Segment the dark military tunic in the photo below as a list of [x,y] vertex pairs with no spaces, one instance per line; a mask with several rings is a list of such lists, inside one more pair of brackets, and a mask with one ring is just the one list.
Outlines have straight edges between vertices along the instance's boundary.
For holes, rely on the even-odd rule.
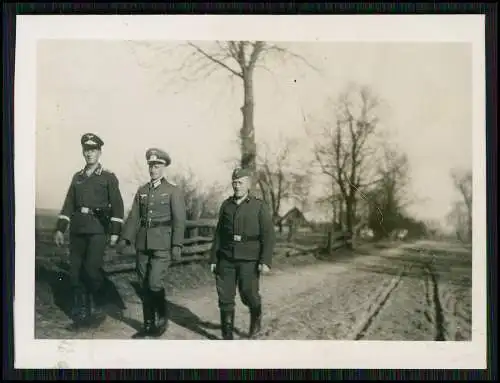
[[[101,269],[107,244],[107,234],[120,235],[124,214],[124,207],[122,197],[119,188],[119,182],[115,174],[105,169],[99,164],[96,169],[91,175],[87,176],[84,169],[74,174],[70,185],[58,220],[56,229],[64,233],[70,224],[70,274],[73,287],[79,289],[86,289],[95,292],[99,290],[103,281]],[[84,278],[82,271],[86,274]]]
[[249,196],[238,206],[233,196],[227,199],[222,203],[219,214],[219,220],[214,235],[214,243],[211,253],[211,263],[215,263],[221,256],[228,259],[258,261],[271,267],[272,259],[272,254],[275,240],[274,225],[268,208],[264,202],[254,197]]
[[169,265],[172,247],[176,246],[183,247],[186,215],[184,198],[180,188],[168,182],[164,177],[154,183],[148,182],[139,188],[134,198],[131,210],[123,228],[122,235],[123,239],[135,245],[138,255],[138,273],[141,280],[147,278],[148,263],[150,266],[149,283],[151,290],[160,290],[163,286],[163,282]]
[[84,169],[74,174],[71,183],[67,192],[57,225],[58,230],[65,232],[69,223],[71,223],[70,230],[72,234],[103,234],[107,233],[119,235],[122,227],[124,214],[124,206],[121,194],[119,188],[119,182],[115,174],[105,169],[99,164],[95,171],[89,176],[87,176]]
[[249,196],[238,205],[233,197],[228,198],[221,206],[211,253],[211,263],[216,265],[216,284],[220,310],[230,312],[234,310],[236,289],[238,289],[242,302],[252,310],[257,310],[261,304],[261,298],[259,292],[259,277],[258,264],[265,264],[271,267],[275,236],[273,222],[267,206],[264,202],[254,197]]

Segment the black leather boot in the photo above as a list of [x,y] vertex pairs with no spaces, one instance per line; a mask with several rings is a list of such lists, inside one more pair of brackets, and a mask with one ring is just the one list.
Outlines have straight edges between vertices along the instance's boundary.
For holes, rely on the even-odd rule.
[[75,288],[73,291],[73,299],[71,311],[71,318],[73,322],[68,329],[72,331],[77,331],[80,327],[84,326],[87,319],[86,299],[85,292],[80,288]]
[[250,310],[250,321],[249,334],[249,338],[253,338],[256,337],[259,333],[261,329],[262,310],[261,306],[256,307]]
[[221,325],[222,339],[225,340],[233,340],[234,322],[234,310],[232,311],[222,311],[220,312],[221,318]]
[[167,303],[165,299],[165,290],[163,289],[159,291],[154,292],[155,300],[154,299],[155,305],[154,305],[158,320],[156,327],[155,336],[158,337],[162,336],[166,332],[168,325],[168,314]]
[[143,318],[143,328],[132,337],[132,338],[136,339],[145,338],[154,334],[156,330],[155,323],[155,313],[153,296],[153,292],[147,288],[145,288],[143,294],[142,300]]
[[86,301],[85,308],[87,313],[85,322],[87,326],[95,328],[100,326],[104,321],[106,319],[106,315],[104,311],[100,305],[96,304],[96,299],[94,295],[98,293],[90,293],[90,292],[86,294]]

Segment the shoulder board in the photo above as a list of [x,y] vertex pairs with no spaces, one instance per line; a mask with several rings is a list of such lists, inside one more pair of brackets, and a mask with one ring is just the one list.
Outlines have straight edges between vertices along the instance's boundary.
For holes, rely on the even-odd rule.
[[166,184],[172,186],[176,187],[178,186],[177,183],[174,182],[170,180],[166,180]]
[[110,175],[114,175],[114,172],[111,170],[106,168],[102,168],[101,172],[104,174],[104,173]]

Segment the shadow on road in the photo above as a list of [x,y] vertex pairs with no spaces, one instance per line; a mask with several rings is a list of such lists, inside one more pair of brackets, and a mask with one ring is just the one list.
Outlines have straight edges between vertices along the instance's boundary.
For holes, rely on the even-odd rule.
[[[67,267],[64,263],[49,266],[37,263],[35,272],[36,288],[36,296],[44,296],[43,302],[48,306],[46,310],[50,310],[51,306],[55,306],[64,313],[67,318],[71,318],[72,303],[73,299],[71,285]],[[142,321],[127,317],[124,313],[126,306],[124,301],[114,283],[105,276],[102,294],[97,303],[112,318],[127,325],[138,332],[142,327]],[[208,339],[212,340],[221,339],[218,337],[207,330],[220,330],[220,324],[202,320],[190,310],[171,301],[167,301],[170,319],[174,323],[188,330],[196,333]],[[141,294],[138,283],[134,282],[130,282],[139,298]],[[235,333],[240,336],[246,335],[236,328]]]
[[[220,330],[220,324],[202,320],[194,313],[189,309],[167,300],[170,321],[188,330],[198,334],[210,340],[215,340],[220,338],[206,330]],[[140,285],[136,282],[131,282],[132,287],[133,287],[140,298],[142,295]],[[235,329],[235,333],[240,336],[243,336],[243,333],[237,329]]]
[[[37,288],[44,285],[49,287],[52,296],[53,304],[58,308],[70,319],[73,299],[71,285],[69,275],[65,267],[60,267],[63,265],[57,265],[57,269],[38,264],[36,267],[35,278],[37,282]],[[120,294],[112,281],[105,277],[101,296],[96,303],[110,316],[115,319],[121,321],[126,322],[122,313],[126,306]],[[126,323],[134,327],[134,323]]]

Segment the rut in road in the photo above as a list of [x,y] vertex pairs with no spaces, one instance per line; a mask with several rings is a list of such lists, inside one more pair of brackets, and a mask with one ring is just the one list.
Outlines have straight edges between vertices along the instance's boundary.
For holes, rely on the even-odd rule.
[[427,298],[427,303],[429,301],[428,310],[432,310],[432,314],[425,316],[430,319],[434,326],[434,341],[446,341],[446,331],[445,326],[443,309],[440,298],[439,285],[437,276],[435,272],[433,271],[431,263],[429,263],[424,266],[424,269],[427,281],[430,281],[426,284],[431,287],[426,290]]
[[[336,279],[336,275],[346,273],[352,263],[359,260],[352,259],[335,263],[324,263],[293,269],[278,271],[262,277],[261,284],[261,293],[263,297],[263,328],[268,327],[284,308],[303,306],[308,307],[309,301],[316,291],[320,290],[332,280]],[[193,340],[200,339],[220,339],[220,322],[215,285],[211,285],[188,291],[175,293],[167,297],[171,304],[181,310],[184,317],[171,321],[168,331],[164,334],[163,339]],[[104,326],[96,331],[80,334],[80,338],[107,339],[128,339],[135,333],[142,320],[142,309],[135,296],[132,301],[127,302],[127,307],[121,318],[108,318]],[[237,294],[236,299],[236,315],[235,319],[236,339],[245,338],[249,323],[248,309],[242,305]],[[191,323],[187,324],[185,319],[189,319]],[[66,337],[73,337],[70,333]]]
[[399,273],[384,286],[380,290],[375,296],[373,304],[371,309],[364,319],[359,322],[349,338],[352,340],[361,340],[371,325],[373,321],[383,308],[388,301],[392,294],[397,288],[405,275],[411,269],[413,265],[406,264],[400,269]]

